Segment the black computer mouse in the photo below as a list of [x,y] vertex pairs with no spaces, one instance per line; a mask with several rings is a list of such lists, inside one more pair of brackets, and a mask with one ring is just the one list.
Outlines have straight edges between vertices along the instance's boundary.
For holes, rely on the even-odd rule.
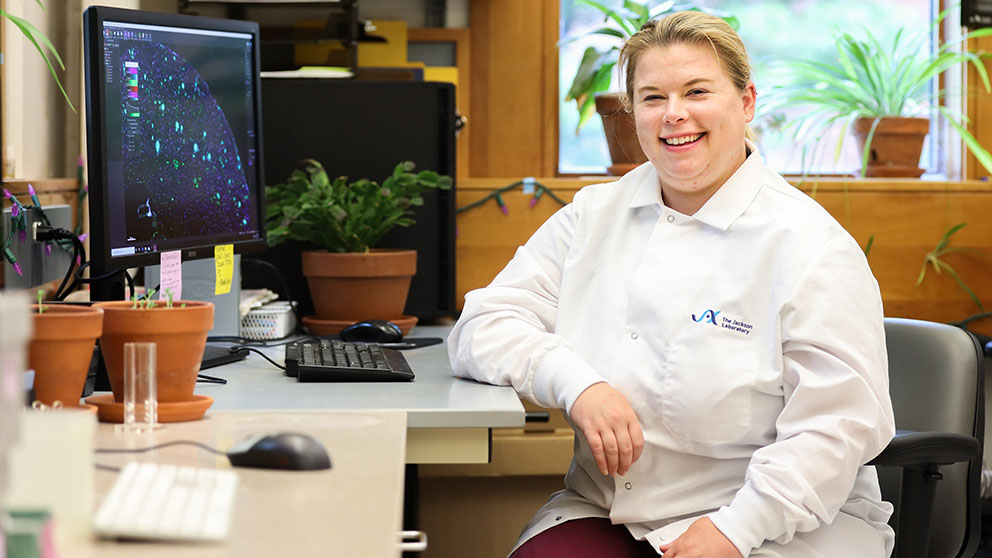
[[402,330],[395,324],[386,320],[374,319],[357,322],[346,327],[339,333],[340,340],[352,342],[353,341],[376,343],[394,343],[402,340]]
[[292,470],[316,470],[327,469],[331,467],[330,459],[322,443],[309,435],[295,432],[283,432],[283,433],[255,436],[245,440],[228,450],[227,455],[232,465],[238,467],[247,467]]

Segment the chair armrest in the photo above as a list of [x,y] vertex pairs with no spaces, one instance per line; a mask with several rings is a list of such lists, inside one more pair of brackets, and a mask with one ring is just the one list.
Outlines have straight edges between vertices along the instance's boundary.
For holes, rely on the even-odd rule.
[[951,464],[977,458],[981,455],[981,448],[978,440],[973,437],[955,433],[939,432],[920,432],[899,430],[886,448],[876,457],[867,463],[871,465],[900,466],[904,467]]

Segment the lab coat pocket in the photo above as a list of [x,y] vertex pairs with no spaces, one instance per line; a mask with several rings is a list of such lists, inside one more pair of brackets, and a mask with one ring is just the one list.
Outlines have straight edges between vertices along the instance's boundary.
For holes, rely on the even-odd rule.
[[748,434],[752,425],[752,402],[757,374],[756,351],[751,340],[738,333],[724,329],[714,331],[691,327],[673,347],[672,354],[664,369],[661,385],[660,398],[661,415],[665,425],[676,439],[699,444],[716,444],[736,442]]

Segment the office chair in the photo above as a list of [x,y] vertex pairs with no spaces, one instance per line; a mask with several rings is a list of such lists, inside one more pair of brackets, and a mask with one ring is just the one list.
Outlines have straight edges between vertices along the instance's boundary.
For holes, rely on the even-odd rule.
[[884,323],[889,363],[890,392],[894,409],[897,434],[883,452],[868,464],[878,465],[883,498],[896,506],[890,522],[897,534],[893,558],[948,558],[973,556],[979,544],[981,532],[980,482],[984,423],[983,351],[974,337],[965,330],[945,324],[898,318],[886,318]]

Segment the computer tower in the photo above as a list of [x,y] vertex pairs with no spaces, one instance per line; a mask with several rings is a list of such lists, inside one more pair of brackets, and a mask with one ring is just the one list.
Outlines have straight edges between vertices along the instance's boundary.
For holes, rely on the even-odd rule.
[[[446,83],[401,81],[362,81],[334,79],[264,78],[262,86],[264,165],[267,185],[284,182],[301,160],[311,158],[321,162],[330,176],[347,176],[352,180],[367,178],[380,182],[390,175],[398,162],[412,160],[419,170],[432,170],[444,175],[455,177],[455,86]],[[424,206],[415,208],[415,225],[393,229],[376,247],[416,249],[418,253],[417,272],[412,281],[405,313],[425,320],[452,315],[455,311],[455,186],[450,191],[434,190],[424,195]],[[268,249],[258,257],[276,265],[284,276],[292,297],[300,303],[302,316],[313,312],[312,302],[301,269],[300,252],[311,247],[292,241]],[[267,286],[275,290],[271,271],[245,261],[242,267],[244,288]]]

